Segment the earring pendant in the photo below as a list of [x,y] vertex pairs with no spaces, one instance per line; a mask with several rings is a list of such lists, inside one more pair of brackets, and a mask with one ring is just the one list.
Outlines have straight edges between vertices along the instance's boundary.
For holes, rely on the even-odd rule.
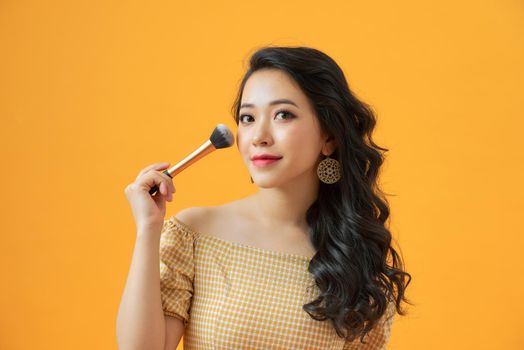
[[321,161],[318,165],[317,170],[317,174],[320,180],[325,183],[330,184],[335,183],[340,180],[341,176],[341,169],[339,161],[333,158],[327,157]]

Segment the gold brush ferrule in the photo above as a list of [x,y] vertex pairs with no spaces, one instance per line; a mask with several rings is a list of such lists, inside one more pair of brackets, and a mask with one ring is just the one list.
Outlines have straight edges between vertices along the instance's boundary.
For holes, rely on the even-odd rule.
[[208,154],[216,150],[216,149],[210,140],[207,140],[197,149],[182,160],[170,168],[166,170],[169,176],[173,177],[189,166]]

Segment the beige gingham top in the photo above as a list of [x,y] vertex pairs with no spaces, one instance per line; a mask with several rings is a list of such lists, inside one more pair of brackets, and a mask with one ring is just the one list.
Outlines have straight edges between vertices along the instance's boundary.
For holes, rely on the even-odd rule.
[[[313,276],[308,271],[309,257],[250,246],[197,232],[172,215],[163,225],[160,242],[160,266],[161,300],[164,314],[178,318],[184,322],[185,332],[182,340],[185,350],[204,349],[386,349],[393,321],[393,317],[369,333],[364,339],[368,344],[361,344],[359,339],[349,343],[338,336],[329,321],[315,321],[302,309],[302,305],[313,300],[319,291],[314,282]],[[394,315],[394,304],[390,303],[388,313]]]

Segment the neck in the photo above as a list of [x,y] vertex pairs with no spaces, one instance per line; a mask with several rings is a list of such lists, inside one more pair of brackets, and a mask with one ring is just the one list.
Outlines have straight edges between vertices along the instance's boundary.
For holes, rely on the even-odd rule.
[[296,180],[290,181],[283,186],[268,188],[261,188],[252,198],[256,220],[261,225],[269,229],[288,229],[292,230],[296,229],[307,230],[308,226],[306,219],[306,212],[317,198],[319,181],[316,176],[311,177],[300,180]]

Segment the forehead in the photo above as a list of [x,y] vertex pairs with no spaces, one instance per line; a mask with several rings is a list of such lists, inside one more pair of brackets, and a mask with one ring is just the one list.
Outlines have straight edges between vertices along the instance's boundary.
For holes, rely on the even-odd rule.
[[243,90],[241,103],[251,103],[258,107],[266,106],[271,101],[278,99],[289,99],[295,102],[301,108],[307,109],[309,104],[307,97],[302,91],[297,83],[286,73],[280,70],[274,69],[265,69],[254,72],[248,79]]

